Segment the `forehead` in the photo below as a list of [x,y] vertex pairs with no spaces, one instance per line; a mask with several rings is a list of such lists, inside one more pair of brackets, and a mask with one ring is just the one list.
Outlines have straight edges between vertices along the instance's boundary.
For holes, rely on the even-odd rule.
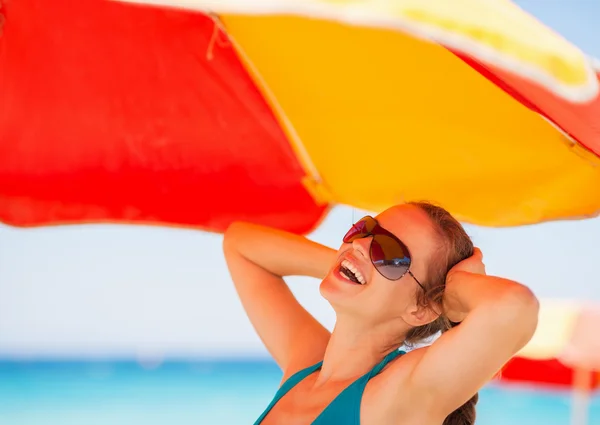
[[392,207],[377,215],[376,218],[381,226],[395,235],[406,244],[414,260],[425,260],[433,253],[436,248],[436,234],[432,222],[425,212],[415,206],[406,204]]

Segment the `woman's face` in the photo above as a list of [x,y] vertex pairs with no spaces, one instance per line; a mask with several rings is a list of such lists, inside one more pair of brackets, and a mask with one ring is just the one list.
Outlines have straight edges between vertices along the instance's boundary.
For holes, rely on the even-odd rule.
[[[374,324],[400,318],[412,327],[420,324],[414,314],[418,307],[416,303],[418,292],[423,290],[412,276],[408,273],[398,280],[388,280],[378,272],[371,261],[370,249],[373,236],[357,239],[349,243],[343,243],[338,252],[338,259],[320,286],[320,292],[331,304],[337,313],[351,314],[357,316]],[[439,247],[433,224],[427,215],[418,207],[411,205],[399,205],[385,211],[375,217],[380,225],[399,239],[408,247],[412,258],[410,270],[421,283],[427,279],[427,266]],[[344,268],[350,269],[358,279],[360,284],[351,280],[344,274]]]

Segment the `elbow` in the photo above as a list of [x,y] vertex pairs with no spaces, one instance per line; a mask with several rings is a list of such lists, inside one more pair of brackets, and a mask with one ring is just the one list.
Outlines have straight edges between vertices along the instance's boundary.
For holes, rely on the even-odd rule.
[[539,310],[539,300],[531,290],[524,286],[520,285],[513,289],[506,294],[502,301],[503,305],[503,309],[507,314],[510,324],[514,334],[518,339],[518,345],[522,347],[530,341],[536,330],[538,322]]
[[228,226],[223,235],[222,246],[223,251],[226,253],[232,249],[235,249],[240,234],[243,230],[246,224],[242,222],[233,222]]
[[223,235],[222,245],[222,249],[226,256],[231,252],[238,252],[242,253],[247,252],[252,249],[252,240],[258,237],[264,230],[262,227],[251,223],[240,221],[235,221],[228,226]]
[[230,223],[226,229],[224,233],[224,237],[227,238],[231,238],[232,235],[234,235],[240,231],[240,229],[243,229],[246,224],[246,223],[238,221],[233,221],[235,222]]

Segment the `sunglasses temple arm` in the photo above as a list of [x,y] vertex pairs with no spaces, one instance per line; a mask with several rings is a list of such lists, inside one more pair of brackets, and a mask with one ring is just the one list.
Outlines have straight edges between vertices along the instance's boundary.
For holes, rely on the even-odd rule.
[[408,272],[410,275],[416,282],[421,288],[424,291],[426,291],[425,287],[420,283],[420,282],[409,269]]

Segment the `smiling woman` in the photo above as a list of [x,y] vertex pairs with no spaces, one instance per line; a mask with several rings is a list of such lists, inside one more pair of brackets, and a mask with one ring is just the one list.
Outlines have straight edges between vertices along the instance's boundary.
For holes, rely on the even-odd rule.
[[[296,235],[251,224],[235,223],[227,230],[223,244],[226,260],[241,301],[256,331],[283,372],[283,381],[271,403],[257,420],[255,425],[290,424],[398,424],[401,417],[403,425],[420,424],[469,425],[474,423],[477,392],[532,336],[537,323],[538,303],[531,291],[516,282],[486,275],[480,250],[476,249],[460,224],[444,209],[428,203],[412,203],[395,206],[378,215],[361,219],[348,231],[337,251]],[[320,292],[336,311],[336,324],[331,334],[298,303],[282,279],[291,275],[305,275],[321,279]],[[418,342],[440,331],[444,334],[431,345],[406,352],[399,351],[401,344]]]

